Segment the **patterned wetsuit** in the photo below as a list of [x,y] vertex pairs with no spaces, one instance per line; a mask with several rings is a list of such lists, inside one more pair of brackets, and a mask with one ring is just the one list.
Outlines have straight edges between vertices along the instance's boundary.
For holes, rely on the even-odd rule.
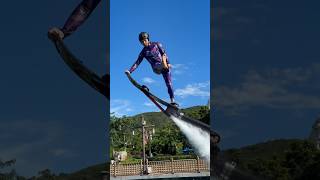
[[[150,64],[154,72],[158,74],[162,74],[166,84],[171,99],[174,98],[173,88],[171,78],[171,72],[169,67],[169,69],[165,69],[162,61],[162,56],[165,52],[164,48],[162,46],[159,42],[150,42],[150,45],[143,48],[139,55],[138,59],[136,61],[129,70],[131,74],[136,68],[137,68],[145,57]],[[170,64],[168,58],[167,56],[167,63]]]
[[76,8],[72,13],[66,22],[63,28],[61,29],[66,37],[73,33],[89,16],[99,3],[102,0],[83,0]]

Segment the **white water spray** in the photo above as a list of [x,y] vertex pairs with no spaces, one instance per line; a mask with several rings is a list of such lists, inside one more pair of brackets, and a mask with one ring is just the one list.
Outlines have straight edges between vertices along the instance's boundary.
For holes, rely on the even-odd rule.
[[205,159],[209,164],[210,160],[210,134],[202,129],[184,121],[174,116],[170,116],[170,117],[176,124],[187,138],[189,141],[189,142],[193,147],[197,153],[200,157]]

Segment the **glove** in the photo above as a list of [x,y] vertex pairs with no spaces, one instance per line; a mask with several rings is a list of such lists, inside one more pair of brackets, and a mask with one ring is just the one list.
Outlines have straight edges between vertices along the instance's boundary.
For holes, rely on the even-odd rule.
[[58,39],[62,40],[64,38],[64,34],[59,28],[53,27],[55,28],[51,28],[48,32],[48,35],[49,39],[54,40],[58,40]]
[[125,74],[129,74],[127,75],[131,74],[129,70],[127,70],[126,69]]

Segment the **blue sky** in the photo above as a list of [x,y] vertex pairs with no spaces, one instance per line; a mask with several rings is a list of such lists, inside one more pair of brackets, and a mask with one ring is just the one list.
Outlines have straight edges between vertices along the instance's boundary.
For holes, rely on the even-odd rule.
[[[110,37],[110,65],[111,73],[111,112],[115,112],[117,116],[126,115],[133,115],[144,112],[155,111],[159,110],[137,89],[128,80],[124,73],[134,63],[143,47],[138,40],[138,34],[143,31],[150,33],[150,40],[161,42],[166,50],[173,68],[172,78],[177,101],[181,107],[188,107],[196,105],[203,105],[207,104],[210,93],[210,12],[209,0],[195,1],[197,0],[177,0],[173,1],[167,0],[158,1],[138,0],[133,1],[129,0],[111,0]],[[169,96],[162,76],[154,74],[148,62],[144,60],[132,75],[137,81],[148,86],[151,92],[163,99],[169,100]]]

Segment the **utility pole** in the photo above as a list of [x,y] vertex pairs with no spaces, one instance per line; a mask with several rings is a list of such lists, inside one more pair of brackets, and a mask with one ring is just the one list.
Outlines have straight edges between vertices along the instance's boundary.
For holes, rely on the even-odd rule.
[[146,169],[146,163],[145,148],[145,129],[146,121],[145,123],[144,118],[142,115],[142,140],[143,156],[143,174],[146,174],[147,170]]
[[[154,125],[152,125],[146,126],[146,122],[144,121],[144,117],[142,116],[141,122],[142,138],[142,145],[143,153],[142,151],[143,155],[142,154],[143,162],[143,174],[147,174],[147,170],[146,155],[146,148],[145,146],[147,142],[146,137],[148,136],[149,140],[150,138],[150,133],[148,133],[147,129],[152,127],[153,128],[152,132],[154,133],[155,132],[154,129]],[[151,148],[150,146],[150,150],[151,152]]]
[[[155,128],[154,130],[155,125],[152,125],[146,126],[146,122],[144,120],[144,116],[142,116],[141,121],[141,126],[135,127],[141,129],[142,135],[142,158],[143,174],[148,174],[147,166],[146,149],[147,139],[149,139],[149,143],[152,138],[152,134],[156,133],[155,132]],[[132,131],[132,135],[135,135],[135,133],[136,132]],[[149,128],[152,128],[152,131],[148,131]],[[150,148],[150,155],[151,153],[151,145],[149,146]]]

